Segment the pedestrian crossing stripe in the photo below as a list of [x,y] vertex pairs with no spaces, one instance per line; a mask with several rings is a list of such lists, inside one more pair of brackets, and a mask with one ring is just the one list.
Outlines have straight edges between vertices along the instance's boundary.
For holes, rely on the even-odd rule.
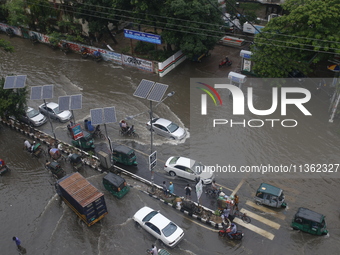
[[280,224],[277,223],[267,219],[252,212],[245,209],[241,209],[240,212],[242,213],[246,213],[246,215],[253,219],[254,219],[263,223],[273,228],[278,229],[280,228]]
[[237,218],[236,218],[232,221],[248,229],[253,231],[258,234],[259,234],[264,237],[265,237],[270,240],[273,240],[275,236],[275,235],[254,225],[248,223],[244,223],[241,219]]
[[247,200],[246,203],[248,205],[254,208],[262,211],[269,214],[273,215],[273,216],[282,220],[283,220],[287,217],[286,216],[279,212],[277,212],[273,210],[272,210],[260,205],[258,205],[255,203],[251,201]]

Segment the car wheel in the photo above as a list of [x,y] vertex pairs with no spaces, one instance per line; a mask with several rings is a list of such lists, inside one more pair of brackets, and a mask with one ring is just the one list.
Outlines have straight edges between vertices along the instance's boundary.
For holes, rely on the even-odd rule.
[[170,176],[175,177],[176,175],[176,173],[172,171],[170,171],[169,174]]
[[170,139],[175,140],[176,140],[176,138],[172,136],[171,135]]
[[61,123],[62,123],[61,119],[57,118],[60,124]]
[[263,205],[258,201],[256,201],[257,206],[258,205]]

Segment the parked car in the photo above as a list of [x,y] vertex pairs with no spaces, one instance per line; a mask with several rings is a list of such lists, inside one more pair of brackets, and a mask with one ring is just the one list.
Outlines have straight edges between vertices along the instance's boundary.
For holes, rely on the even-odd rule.
[[45,104],[41,104],[39,107],[39,111],[43,114],[47,116],[49,115],[51,119],[54,119],[59,121],[60,122],[66,122],[70,120],[72,116],[72,114],[71,112],[67,110],[63,111],[59,110],[59,105],[56,103],[52,102],[48,102],[45,107]]
[[[186,131],[184,129],[180,127],[176,124],[166,119],[162,118],[154,118],[152,119],[153,131],[156,133],[162,136],[164,136],[172,139],[179,140],[183,139],[186,135]],[[146,125],[149,130],[150,130],[151,126],[150,120]]]
[[166,162],[164,168],[165,171],[169,173],[170,176],[177,176],[181,177],[198,182],[199,180],[203,180],[203,184],[210,184],[214,178],[214,175],[212,171],[204,165],[199,162],[196,161],[185,157],[181,157],[177,156],[178,157],[170,157]]
[[27,108],[24,115],[19,118],[19,120],[29,125],[36,126],[40,126],[47,122],[47,118],[37,110],[31,107],[27,107]]
[[149,207],[145,206],[139,210],[134,214],[133,219],[143,228],[155,237],[160,240],[166,245],[170,247],[174,247],[176,245],[182,240],[184,236],[184,232],[181,228],[161,214],[159,211],[156,211]]

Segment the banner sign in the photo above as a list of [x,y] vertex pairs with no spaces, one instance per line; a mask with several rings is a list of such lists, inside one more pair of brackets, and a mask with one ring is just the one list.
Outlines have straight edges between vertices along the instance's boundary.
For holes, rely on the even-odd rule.
[[71,127],[73,135],[73,139],[76,140],[77,140],[84,136],[83,133],[82,129],[80,125],[81,124],[77,124]]
[[141,31],[136,31],[132,30],[124,29],[124,34],[126,38],[128,38],[143,41],[156,44],[162,44],[161,41],[161,36],[149,33],[139,32]]

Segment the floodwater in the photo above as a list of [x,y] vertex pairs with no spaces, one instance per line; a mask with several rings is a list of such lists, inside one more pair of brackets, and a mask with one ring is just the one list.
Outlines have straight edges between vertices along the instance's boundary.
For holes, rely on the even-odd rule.
[[[29,254],[143,254],[155,241],[158,248],[163,246],[144,230],[136,227],[132,219],[133,214],[144,205],[157,209],[184,229],[186,238],[176,247],[168,250],[173,254],[320,254],[337,254],[340,249],[340,214],[338,192],[340,185],[339,172],[313,176],[309,175],[296,177],[290,175],[286,177],[278,176],[235,176],[217,172],[216,181],[225,187],[228,195],[242,182],[237,192],[240,197],[240,207],[262,217],[252,218],[251,226],[238,226],[246,235],[241,242],[219,238],[215,230],[189,217],[146,195],[138,190],[138,183],[133,183],[133,188],[122,200],[118,200],[105,191],[101,183],[103,174],[86,167],[79,172],[104,193],[109,213],[101,222],[91,227],[86,227],[55,193],[52,177],[44,167],[44,159],[33,158],[22,149],[23,136],[4,126],[0,126],[0,155],[13,170],[0,178],[0,207],[1,225],[0,240],[1,254],[18,254],[11,236],[18,236]],[[168,92],[175,91],[175,95],[167,99],[154,109],[154,114],[174,121],[189,132],[189,137],[183,141],[170,141],[155,135],[153,145],[158,154],[158,163],[155,173],[155,182],[159,184],[164,180],[175,182],[175,194],[183,195],[187,181],[165,175],[162,169],[167,158],[174,155],[187,156],[196,155],[202,160],[217,150],[224,150],[224,160],[234,165],[285,164],[307,164],[316,163],[339,164],[339,121],[328,122],[328,100],[325,94],[313,95],[308,107],[314,116],[304,119],[296,108],[289,111],[299,120],[299,126],[290,129],[266,127],[262,129],[220,127],[215,131],[221,138],[220,142],[215,136],[208,146],[203,138],[210,126],[204,125],[199,128],[192,124],[197,122],[190,115],[190,78],[218,78],[227,76],[227,69],[219,70],[215,62],[191,63],[187,61],[163,78],[131,68],[104,62],[97,63],[90,60],[81,59],[80,55],[74,54],[65,55],[44,45],[33,45],[27,40],[10,38],[17,52],[11,54],[1,52],[0,68],[2,76],[27,74],[27,86],[54,84],[54,102],[60,96],[82,94],[82,109],[74,111],[76,121],[81,123],[90,116],[90,109],[114,106],[118,120],[134,115],[139,115],[128,122],[133,125],[140,138],[136,140],[118,137],[118,123],[106,124],[108,136],[116,144],[126,144],[137,151],[138,167],[128,167],[130,171],[150,180],[147,156],[150,152],[150,132],[146,130],[145,124],[148,120],[149,102],[132,96],[142,78],[169,85]],[[319,237],[291,230],[290,223],[298,207],[306,207],[325,215],[330,235]],[[250,205],[255,192],[261,182],[268,182],[285,190],[288,209],[261,210]],[[267,108],[272,96],[265,87],[254,85],[257,102]],[[70,142],[65,124],[52,122],[57,139]],[[216,209],[216,202],[203,194],[202,203],[212,209]],[[52,135],[50,125],[46,124],[39,129]],[[272,240],[259,234],[262,230],[273,235]],[[43,101],[29,101],[29,106],[38,107]],[[65,171],[70,174],[73,170],[64,162]],[[266,224],[263,218],[275,223],[276,227]],[[231,112],[219,118],[230,118]],[[203,140],[194,140],[197,136]],[[3,34],[0,38],[7,39]]]

